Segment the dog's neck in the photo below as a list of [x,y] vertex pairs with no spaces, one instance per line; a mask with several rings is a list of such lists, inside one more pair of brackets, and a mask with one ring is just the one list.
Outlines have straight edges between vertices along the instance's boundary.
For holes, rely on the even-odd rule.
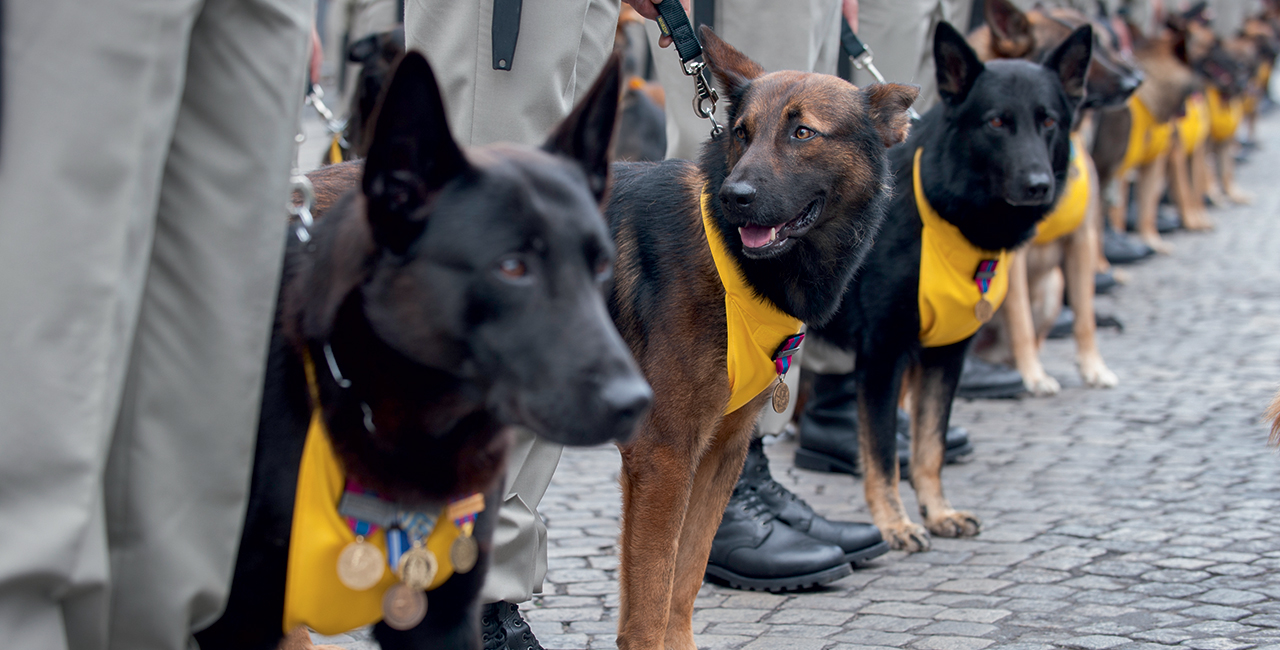
[[485,389],[442,369],[424,366],[393,349],[377,335],[363,311],[361,294],[358,289],[351,291],[338,310],[327,339],[298,341],[313,361],[321,409],[333,445],[349,475],[388,498],[407,501],[439,499],[489,489],[502,470],[507,435],[487,411]]
[[[819,225],[797,241],[797,246],[778,258],[752,259],[745,256],[741,238],[721,210],[719,196],[721,188],[730,171],[725,150],[729,135],[722,134],[709,139],[702,147],[699,169],[705,179],[705,190],[711,197],[707,203],[714,223],[719,229],[726,248],[737,263],[749,285],[762,297],[784,312],[811,326],[823,325],[835,314],[847,286],[869,250],[874,233],[867,230],[879,227],[889,192],[880,191],[860,202],[827,203]],[[816,238],[823,238],[827,245],[815,245]],[[836,215],[835,210],[853,214]]]

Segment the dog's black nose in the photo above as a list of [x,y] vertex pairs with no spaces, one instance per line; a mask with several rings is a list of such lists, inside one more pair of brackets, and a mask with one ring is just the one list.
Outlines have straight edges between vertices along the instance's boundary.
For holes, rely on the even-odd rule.
[[721,188],[720,196],[722,203],[740,206],[746,206],[752,203],[756,195],[756,188],[748,183],[743,182],[725,183]]
[[633,432],[640,419],[647,411],[653,401],[653,393],[648,383],[638,376],[626,378],[620,378],[610,381],[603,387],[601,398],[609,412],[615,439],[624,442]]
[[1040,204],[1048,201],[1054,186],[1053,178],[1050,174],[1043,172],[1036,172],[1028,175],[1022,199],[1028,204]]

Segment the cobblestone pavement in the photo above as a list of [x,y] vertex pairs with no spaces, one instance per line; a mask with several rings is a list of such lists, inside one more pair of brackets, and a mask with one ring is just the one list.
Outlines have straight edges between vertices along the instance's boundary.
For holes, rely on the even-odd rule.
[[[1122,383],[1112,391],[1083,389],[1074,367],[1074,342],[1050,341],[1045,352],[1046,367],[1065,387],[1057,398],[958,402],[953,421],[970,429],[977,449],[972,462],[945,468],[945,486],[954,505],[975,510],[985,522],[981,536],[964,540],[934,539],[933,551],[911,555],[895,551],[822,590],[781,596],[704,585],[693,621],[699,648],[830,650],[885,647],[942,650],[1057,647],[1125,650],[1175,646],[1200,650],[1280,649],[1280,458],[1268,447],[1261,413],[1280,381],[1280,185],[1280,117],[1259,125],[1264,149],[1239,171],[1242,186],[1260,194],[1255,206],[1213,210],[1219,228],[1208,234],[1174,234],[1175,254],[1130,267],[1131,282],[1100,299],[1099,310],[1120,317],[1127,329],[1100,332],[1101,350]],[[568,450],[540,509],[549,523],[550,557],[545,593],[521,608],[546,648],[613,648],[617,612],[618,452],[608,448]],[[794,441],[784,440],[767,448],[775,476],[829,517],[869,521],[859,481],[793,468]],[[909,512],[916,512],[912,491],[902,485]]]

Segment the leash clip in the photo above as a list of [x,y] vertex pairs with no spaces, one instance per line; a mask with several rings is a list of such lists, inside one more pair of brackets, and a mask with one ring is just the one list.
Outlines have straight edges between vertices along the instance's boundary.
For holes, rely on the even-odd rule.
[[[724,130],[715,118],[714,114],[719,97],[717,92],[708,80],[705,68],[705,63],[701,61],[683,63],[684,74],[694,77],[696,94],[693,100],[694,113],[699,117],[710,121],[712,126],[711,137],[719,136]],[[703,103],[710,101],[710,107],[706,108]]]
[[290,202],[288,209],[290,214],[298,219],[298,223],[295,229],[295,234],[301,243],[311,245],[311,237],[310,230],[313,226],[312,210],[315,200],[314,188],[310,180],[305,175],[297,174],[291,178],[293,192],[300,194],[302,198],[301,204]]
[[[841,33],[840,39],[842,48],[849,57],[854,68],[867,71],[877,82],[883,84],[888,82],[873,63],[873,51],[861,41],[853,31],[847,19],[842,18]],[[908,114],[914,122],[922,118],[913,107],[908,107]]]

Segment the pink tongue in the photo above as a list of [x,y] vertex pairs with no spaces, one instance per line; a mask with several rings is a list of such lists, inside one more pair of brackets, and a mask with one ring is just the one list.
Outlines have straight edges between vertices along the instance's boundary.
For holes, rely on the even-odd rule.
[[739,227],[739,233],[744,246],[748,248],[759,248],[769,243],[771,228],[754,225],[747,225],[749,226]]

